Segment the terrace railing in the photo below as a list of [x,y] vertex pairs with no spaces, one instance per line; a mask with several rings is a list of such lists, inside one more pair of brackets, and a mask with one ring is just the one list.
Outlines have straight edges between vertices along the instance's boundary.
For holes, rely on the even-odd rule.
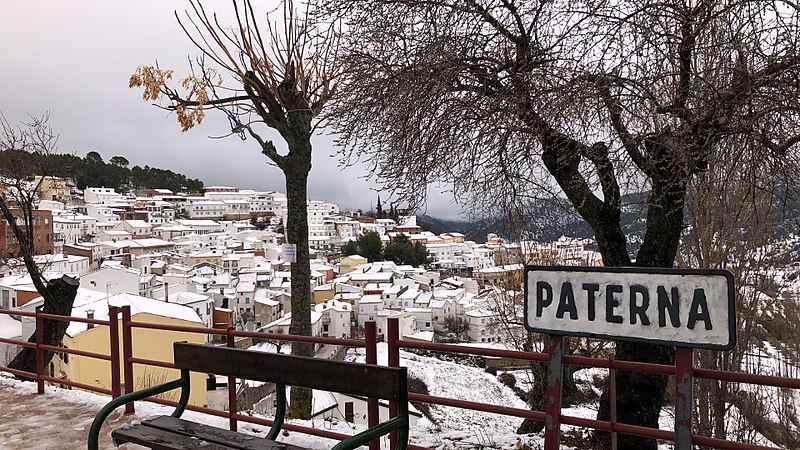
[[[175,331],[222,336],[227,346],[234,347],[236,338],[250,338],[289,342],[304,342],[362,348],[366,349],[366,363],[377,364],[377,334],[374,322],[366,322],[364,339],[346,339],[252,332],[191,326],[174,326],[132,321],[130,306],[116,307],[110,306],[108,320],[78,317],[67,317],[34,312],[0,309],[0,313],[33,318],[36,323],[35,342],[0,338],[0,342],[37,349],[37,365],[35,373],[22,371],[0,366],[0,372],[6,372],[36,380],[39,394],[44,392],[45,382],[63,385],[116,397],[122,394],[120,386],[133,386],[135,370],[143,366],[174,368],[172,361],[160,361],[136,357],[132,330],[136,328]],[[661,365],[560,354],[562,337],[552,335],[549,352],[525,352],[459,345],[419,342],[400,339],[398,319],[389,319],[385,339],[388,346],[388,365],[394,367],[400,366],[400,349],[415,349],[490,357],[510,358],[520,360],[548,362],[550,371],[560,371],[562,364],[608,369],[612,378],[617,370],[673,375],[682,374],[678,378],[684,381],[699,378],[800,390],[800,379],[696,368],[679,356],[677,365]],[[544,421],[549,424],[545,432],[545,449],[558,449],[561,424],[611,432],[612,442],[617,432],[653,438],[675,443],[676,432],[624,424],[616,421],[614,393],[611,393],[611,421],[600,421],[561,414],[560,389],[549,385],[547,411],[538,411],[410,392],[409,399],[413,401]],[[45,320],[71,321],[109,328],[109,353],[101,353],[44,345],[41,331]],[[109,361],[112,384],[111,389],[87,384],[48,375],[44,362],[44,353],[49,351]],[[228,411],[191,405],[187,409],[228,419],[230,430],[237,430],[238,421],[270,426],[271,420],[240,413],[237,407],[236,380],[228,377]],[[692,434],[693,444],[711,448],[738,450],[762,450],[774,448]],[[327,438],[341,440],[347,435],[323,429],[286,424],[284,429]],[[368,425],[373,426],[379,422],[378,399],[368,399]],[[159,398],[148,398],[152,402],[175,406],[176,402]],[[127,404],[125,413],[134,413],[135,404]],[[396,414],[396,404],[390,403],[390,416]],[[369,449],[378,450],[379,442],[372,442]],[[420,450],[425,447],[408,446]]]

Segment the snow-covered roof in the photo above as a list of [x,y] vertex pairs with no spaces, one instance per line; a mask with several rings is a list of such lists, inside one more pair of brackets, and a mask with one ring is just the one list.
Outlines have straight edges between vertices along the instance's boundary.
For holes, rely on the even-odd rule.
[[[109,320],[108,306],[114,306],[120,307],[130,305],[132,317],[143,313],[180,320],[197,324],[203,324],[195,310],[189,307],[174,303],[147,298],[125,293],[121,293],[108,298],[83,304],[74,308],[71,315],[77,317],[86,317],[89,310],[94,311],[94,319]],[[67,329],[67,335],[74,336],[87,330],[87,323],[71,322]],[[80,290],[75,302],[81,294]]]
[[420,293],[420,291],[416,288],[410,288],[407,290],[399,295],[399,299],[408,300],[414,300]]
[[268,298],[254,298],[255,302],[261,304],[272,307],[278,306],[280,303],[279,301]]
[[21,335],[21,322],[16,320],[10,316],[6,314],[0,314],[0,337],[8,339],[19,338]]
[[393,275],[393,272],[371,272],[363,273],[353,272],[349,274],[352,281],[365,281],[386,282],[390,282]]
[[126,220],[125,223],[133,228],[143,228],[148,229],[152,228],[152,225],[145,221],[141,220]]
[[477,308],[472,310],[467,311],[464,313],[466,316],[480,318],[493,317],[497,314],[485,308]]
[[359,302],[360,304],[371,303],[382,303],[383,301],[380,295],[366,295],[362,296]]
[[[208,296],[201,294],[189,292],[184,291],[169,295],[168,301],[171,303],[176,303],[182,305],[186,305],[196,303],[207,302],[211,299]],[[159,300],[164,300],[164,296],[160,296]]]
[[169,246],[175,245],[170,241],[154,238],[148,238],[146,239],[138,239],[130,241],[130,246],[133,247],[147,248]]
[[352,306],[350,303],[333,300],[328,300],[315,306],[315,311],[320,312],[331,309],[337,311],[341,312],[352,311]]
[[255,291],[256,283],[254,282],[246,281],[242,281],[240,280],[236,287],[237,292],[242,293],[252,292]]

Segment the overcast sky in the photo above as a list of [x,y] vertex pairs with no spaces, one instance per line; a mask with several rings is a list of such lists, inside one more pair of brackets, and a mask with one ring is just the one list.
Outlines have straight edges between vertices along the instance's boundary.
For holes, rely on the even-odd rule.
[[[128,88],[128,79],[138,65],[159,63],[160,67],[174,69],[178,79],[188,71],[188,57],[198,55],[176,22],[173,11],[189,8],[188,1],[144,0],[15,1],[3,0],[0,7],[0,46],[3,50],[0,74],[0,110],[9,122],[24,120],[29,115],[50,114],[50,124],[60,136],[59,151],[82,157],[91,150],[99,152],[105,160],[117,155],[124,156],[133,165],[148,165],[172,170],[203,181],[207,185],[230,185],[245,189],[285,191],[283,175],[277,168],[270,166],[253,140],[242,141],[235,137],[214,140],[208,137],[227,134],[227,122],[211,111],[203,124],[183,134],[174,115],[159,109],[141,99],[141,90]],[[368,208],[376,203],[377,193],[370,184],[360,178],[367,174],[364,167],[339,170],[330,137],[319,136],[314,139],[314,159],[309,185],[309,198],[334,202],[347,209]],[[449,202],[450,196],[434,188],[426,212],[435,217],[454,218],[462,208]],[[226,17],[231,7],[227,1],[206,2],[207,10],[213,5]]]

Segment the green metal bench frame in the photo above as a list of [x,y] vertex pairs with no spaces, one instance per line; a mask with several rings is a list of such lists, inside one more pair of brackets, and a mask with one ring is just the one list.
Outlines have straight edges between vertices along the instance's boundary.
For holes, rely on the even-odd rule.
[[[239,377],[275,383],[277,404],[274,421],[266,437],[270,440],[275,440],[283,427],[286,410],[286,386],[281,371],[292,370],[285,367],[301,368],[307,365],[310,370],[336,370],[336,375],[325,374],[316,380],[304,381],[295,375],[291,378],[297,380],[293,385],[388,399],[396,401],[398,408],[397,416],[344,440],[330,450],[351,450],[392,432],[397,431],[397,450],[406,449],[408,444],[409,416],[407,378],[406,368],[391,368],[366,364],[342,362],[295,356],[264,353],[221,347],[214,347],[176,342],[174,346],[176,367],[181,369],[181,378],[160,385],[129,393],[112,400],[98,412],[90,428],[88,439],[88,450],[98,450],[99,431],[107,418],[116,408],[129,403],[180,388],[181,394],[178,404],[170,416],[179,418],[186,409],[190,395],[190,370],[206,372],[208,368],[220,369],[227,373],[207,372],[221,375],[236,376],[235,370],[225,370],[196,358],[213,351],[219,360],[229,356],[243,360],[266,363],[261,374],[244,373]],[[349,376],[353,377],[366,376],[370,380],[379,383],[350,383],[339,391],[335,376]],[[384,382],[397,388],[395,392],[377,392],[374,384],[385,386]],[[187,351],[191,351],[192,357],[180,357]]]

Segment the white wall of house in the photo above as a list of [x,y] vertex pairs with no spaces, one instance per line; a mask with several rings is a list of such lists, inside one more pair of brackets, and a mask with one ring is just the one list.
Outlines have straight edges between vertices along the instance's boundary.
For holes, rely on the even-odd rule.
[[314,306],[316,311],[322,313],[321,324],[321,332],[323,337],[349,338],[351,334],[351,321],[352,305],[334,300],[330,300]]
[[502,339],[498,332],[496,325],[498,319],[495,313],[483,308],[466,311],[464,314],[469,323],[469,328],[468,335],[471,341],[484,343],[487,342],[498,342]]
[[187,215],[191,219],[201,219],[220,220],[224,218],[225,214],[225,203],[221,201],[197,200],[184,205],[183,208]]
[[53,215],[53,231],[54,253],[58,254],[63,252],[63,246],[66,244],[75,244],[83,235],[82,224],[80,221],[71,219],[56,215]]
[[95,291],[107,293],[112,296],[121,293],[127,293],[136,295],[140,295],[140,272],[134,269],[105,267],[93,272],[85,274],[81,278],[81,287]]
[[416,319],[416,326],[418,331],[434,331],[434,326],[433,313],[431,309],[427,308],[409,308],[404,311],[410,313],[414,315]]
[[122,195],[116,192],[113,188],[98,187],[88,187],[83,191],[85,203],[111,204],[116,203],[122,199]]
[[53,255],[45,255],[35,256],[34,259],[38,265],[48,271],[70,274],[76,274],[80,277],[90,272],[90,263],[89,258],[81,256],[69,255],[55,254]]
[[362,297],[358,303],[358,312],[357,321],[359,326],[363,327],[366,321],[375,321],[378,315],[378,313],[384,309],[384,304],[380,295],[366,295]]

